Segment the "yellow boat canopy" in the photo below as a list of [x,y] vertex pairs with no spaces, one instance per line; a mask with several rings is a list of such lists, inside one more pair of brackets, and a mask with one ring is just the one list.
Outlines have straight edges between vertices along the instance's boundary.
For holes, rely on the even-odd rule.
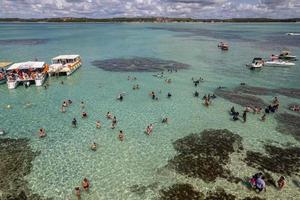
[[5,68],[12,64],[12,62],[7,61],[5,62],[0,62],[0,68]]

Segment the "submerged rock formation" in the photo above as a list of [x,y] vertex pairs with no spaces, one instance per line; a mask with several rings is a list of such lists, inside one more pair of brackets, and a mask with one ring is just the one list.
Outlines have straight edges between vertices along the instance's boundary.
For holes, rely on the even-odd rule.
[[242,85],[237,87],[233,90],[236,92],[249,94],[256,95],[273,95],[278,94],[289,97],[296,98],[300,99],[300,89],[296,88],[276,88],[274,89],[261,87],[257,87],[246,85]]
[[200,192],[195,190],[193,186],[189,184],[174,184],[169,188],[165,190],[160,190],[160,199],[165,200],[204,200],[204,194]]
[[228,90],[222,89],[216,89],[215,92],[216,95],[221,97],[234,103],[238,104],[242,106],[249,106],[256,107],[254,106],[260,107],[264,107],[268,105],[261,99],[255,96],[237,92],[235,91]]
[[32,151],[28,143],[28,139],[11,139],[5,138],[7,139],[0,139],[0,156],[1,160],[0,165],[0,195],[0,200],[24,200],[28,199],[33,200],[37,200],[44,199],[34,193],[33,195],[27,185],[27,181],[23,178],[29,174],[32,167],[32,160],[39,154]]
[[280,113],[276,115],[275,114],[275,119],[276,119],[278,123],[277,130],[278,131],[285,134],[292,135],[296,140],[300,141],[300,116],[295,115],[287,113]]
[[[298,147],[282,148],[274,146],[269,145],[265,145],[265,150],[267,154],[267,155],[262,154],[261,152],[257,152],[249,151],[246,154],[245,162],[250,166],[258,169],[262,171],[267,170],[275,173],[288,175],[290,176],[295,173],[300,172],[300,148]],[[271,183],[275,184],[275,183],[274,179]]]
[[225,178],[229,181],[239,182],[241,179],[232,176],[230,171],[224,167],[229,161],[229,155],[232,153],[243,149],[242,144],[242,139],[240,136],[233,133],[225,129],[226,130],[205,130],[199,134],[192,134],[176,141],[173,143],[174,147],[178,152],[176,156],[168,162],[168,166],[174,169],[179,173],[192,177],[196,178],[200,178],[206,182],[213,182],[219,177]]
[[[175,184],[166,189],[164,189],[160,190],[160,199],[163,200],[234,200],[238,199],[235,195],[227,193],[226,192],[223,188],[217,188],[216,191],[210,191],[206,194],[203,193],[199,191],[195,190],[193,186],[189,184],[185,184],[181,183],[182,184]],[[247,197],[241,200],[266,200],[261,198],[254,196],[256,197]]]
[[186,69],[190,66],[187,64],[185,64],[174,61],[168,60],[164,60],[155,58],[151,58],[135,57],[136,58],[132,58],[124,59],[126,58],[121,58],[102,60],[96,60],[92,62],[93,65],[107,71],[124,72],[157,72],[166,70],[170,69],[171,70],[177,69],[175,70]]

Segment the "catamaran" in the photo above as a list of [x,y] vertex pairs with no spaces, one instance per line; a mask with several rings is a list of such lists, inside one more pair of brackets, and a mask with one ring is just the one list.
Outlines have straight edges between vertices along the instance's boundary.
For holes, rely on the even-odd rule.
[[44,82],[47,77],[48,66],[45,62],[29,61],[27,62],[15,63],[8,68],[7,69],[7,84],[9,89],[14,89],[21,83],[22,83],[27,86],[28,86],[32,83],[33,83],[37,86],[42,86]]
[[56,57],[55,56],[52,60],[52,64],[49,67],[49,68],[48,72],[50,76],[57,75],[65,75],[69,76],[70,75],[75,71],[82,65],[80,55],[60,55]]
[[6,68],[12,64],[12,62],[0,62],[0,84],[2,84],[6,82]]

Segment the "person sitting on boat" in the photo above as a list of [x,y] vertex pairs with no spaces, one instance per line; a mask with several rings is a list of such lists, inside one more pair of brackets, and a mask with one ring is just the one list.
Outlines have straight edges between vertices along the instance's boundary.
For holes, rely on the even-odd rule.
[[82,112],[82,118],[86,118],[88,116],[86,112]]
[[39,130],[39,137],[42,138],[46,136],[46,134],[45,129],[41,128]]
[[88,179],[86,178],[84,178],[82,182],[82,186],[85,191],[87,191],[89,188],[90,184]]
[[93,144],[91,146],[91,150],[96,151],[97,147],[96,143],[94,141]]
[[271,61],[275,61],[278,60],[278,56],[277,56],[273,54],[271,56]]
[[112,114],[109,112],[108,111],[106,115],[107,119],[112,119]]
[[96,128],[99,129],[101,128],[101,124],[100,121],[97,121],[96,124]]
[[125,136],[122,130],[120,130],[118,137],[120,141],[123,141],[125,137]]
[[73,118],[72,123],[72,125],[75,129],[77,126],[77,122],[76,118]]

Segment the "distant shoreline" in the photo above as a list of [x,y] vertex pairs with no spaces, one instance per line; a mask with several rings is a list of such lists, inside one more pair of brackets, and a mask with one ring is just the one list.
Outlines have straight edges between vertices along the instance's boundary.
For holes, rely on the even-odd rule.
[[29,19],[13,18],[0,18],[0,23],[178,23],[182,22],[189,23],[300,23],[300,18],[279,19],[261,18],[243,18],[221,19],[204,19],[182,18],[178,18],[156,17],[147,17],[125,18],[98,18],[100,19],[92,18],[79,18],[66,17],[62,18],[33,18]]

